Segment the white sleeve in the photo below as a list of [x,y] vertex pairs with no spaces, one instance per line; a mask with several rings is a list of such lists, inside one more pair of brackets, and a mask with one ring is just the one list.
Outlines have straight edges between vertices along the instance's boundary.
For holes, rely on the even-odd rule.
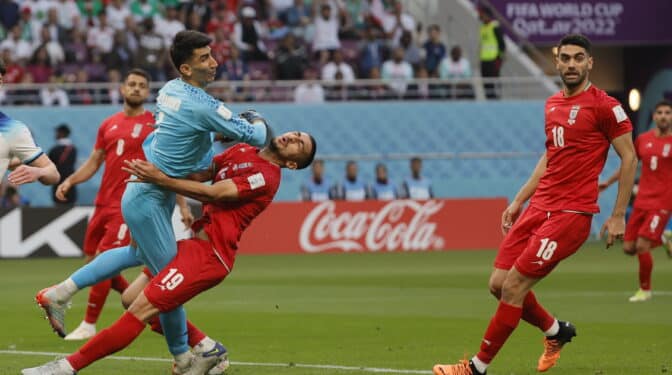
[[9,144],[10,155],[18,158],[25,164],[29,164],[43,154],[42,149],[36,145],[28,128],[21,123],[12,133]]

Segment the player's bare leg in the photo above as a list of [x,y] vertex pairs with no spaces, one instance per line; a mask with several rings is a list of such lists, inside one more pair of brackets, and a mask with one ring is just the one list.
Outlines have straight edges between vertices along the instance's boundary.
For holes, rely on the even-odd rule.
[[[209,375],[219,375],[224,373],[230,366],[227,350],[222,344],[206,336],[201,340],[192,346],[192,350],[195,355],[188,362],[180,363],[176,360],[173,364],[173,374],[177,375],[191,373],[190,371],[193,367],[197,371],[201,370]],[[129,286],[122,295],[122,303],[127,310],[140,295],[150,280],[146,273],[141,273]],[[155,332],[162,334],[161,327],[150,323]],[[217,359],[213,367],[211,364],[214,356]],[[149,304],[149,300],[145,303]]]

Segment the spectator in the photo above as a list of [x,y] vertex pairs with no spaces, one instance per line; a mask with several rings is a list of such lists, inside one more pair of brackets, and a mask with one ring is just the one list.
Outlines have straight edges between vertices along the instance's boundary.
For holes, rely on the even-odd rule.
[[358,178],[358,167],[356,161],[348,161],[346,165],[346,173],[345,180],[337,184],[333,187],[332,195],[335,199],[353,201],[364,201],[367,197],[365,185]]
[[238,48],[232,44],[230,52],[231,53],[230,57],[222,66],[221,76],[225,79],[232,81],[246,81],[250,79],[249,73],[249,69],[247,64],[240,56]]
[[111,53],[113,47],[115,30],[107,23],[107,15],[102,11],[98,16],[98,25],[90,28],[87,34],[87,46],[93,50],[92,52],[96,51],[103,54]]
[[447,57],[442,60],[439,69],[441,79],[453,79],[470,78],[472,75],[470,64],[468,60],[462,55],[461,47],[455,45],[450,52],[450,57]]
[[301,197],[303,201],[325,201],[333,198],[332,193],[332,188],[330,187],[328,179],[324,175],[324,160],[320,159],[315,159],[311,165],[312,171],[312,175],[301,187]]
[[368,195],[371,199],[384,200],[393,200],[397,198],[397,193],[395,188],[393,184],[389,181],[388,176],[388,172],[386,167],[383,163],[378,163],[375,168],[375,181],[369,185],[368,190]]
[[20,27],[22,39],[32,43],[38,38],[39,34],[39,28],[41,27],[41,23],[34,20],[31,16],[31,9],[28,7],[23,7],[20,14],[20,21],[17,25]]
[[354,72],[352,68],[348,63],[344,62],[342,52],[338,50],[333,51],[332,60],[322,67],[322,80],[329,81],[336,80],[336,75],[340,72],[342,76],[342,81],[346,83],[351,83],[355,81],[355,77]]
[[286,18],[285,23],[291,30],[295,36],[304,37],[306,36],[306,28],[311,24],[311,7],[305,4],[304,0],[294,0],[294,4],[286,10]]
[[420,67],[422,59],[422,53],[420,49],[413,42],[412,33],[409,31],[404,31],[401,36],[399,46],[404,49],[404,61],[410,63],[415,70]]
[[[479,17],[482,23],[480,30],[481,41],[480,42],[480,52],[481,76],[485,78],[492,78],[499,77],[502,63],[504,59],[506,46],[504,41],[503,34],[498,22],[494,18],[494,14],[492,9],[486,6],[481,6],[479,9]],[[493,82],[484,82],[484,88],[487,99],[494,99],[499,98],[498,89]]]
[[106,9],[107,20],[110,26],[115,30],[123,30],[125,26],[125,19],[131,15],[131,11],[124,0],[111,0]]
[[399,0],[395,0],[393,6],[393,12],[386,15],[383,21],[383,28],[388,39],[392,41],[393,45],[398,45],[402,34],[405,31],[413,32],[416,27],[416,23],[412,16],[407,13],[403,12],[402,4]]
[[388,85],[397,95],[402,96],[406,93],[408,83],[413,77],[413,68],[409,63],[403,60],[404,56],[404,48],[398,47],[393,52],[393,59],[386,61],[383,65],[381,74],[384,80],[389,81]]
[[320,7],[319,16],[315,17],[314,24],[315,28],[312,46],[312,50],[316,55],[319,60],[320,64],[324,64],[328,60],[330,52],[340,49],[341,45],[338,35],[339,27],[339,22],[336,10],[334,10],[330,4],[325,2]]
[[64,28],[59,24],[58,19],[58,11],[55,7],[49,9],[47,13],[47,19],[42,28],[46,28],[50,34],[51,40],[56,41],[62,45],[69,35],[68,30]]
[[46,50],[49,57],[50,64],[53,66],[57,66],[65,60],[65,54],[63,48],[60,43],[56,40],[52,39],[52,37],[48,27],[46,26],[41,29],[41,38],[36,48],[44,47]]
[[2,60],[5,64],[5,73],[2,75],[3,83],[8,84],[12,84],[19,83],[22,81],[25,70],[22,66],[14,61],[11,56],[11,50],[4,48],[0,48],[1,52]]
[[234,31],[234,27],[237,20],[235,9],[231,9],[226,6],[223,3],[216,12],[216,17],[212,18],[206,26],[206,33],[211,35],[215,35],[217,30],[221,30],[228,40],[230,35],[232,35]]
[[271,19],[279,19],[283,24],[287,24],[287,14],[289,10],[294,4],[294,0],[268,0],[268,6],[270,6]]
[[385,45],[377,36],[376,29],[369,25],[364,31],[364,39],[361,44],[358,55],[359,57],[359,73],[360,78],[371,78],[371,69],[375,68],[380,69],[387,54],[387,51]]
[[5,40],[0,43],[0,50],[8,49],[10,51],[12,59],[15,61],[26,61],[30,59],[33,52],[33,49],[30,43],[26,40],[22,38],[21,25],[17,25],[12,28],[9,36]]
[[15,186],[10,185],[6,187],[4,194],[0,200],[0,208],[8,210],[24,206],[30,206],[30,201],[26,198],[22,197]]
[[78,7],[74,0],[58,0],[56,8],[58,15],[58,22],[61,27],[68,31],[72,30],[79,22],[80,18],[80,12]]
[[20,10],[18,5],[15,1],[11,0],[0,0],[0,26],[4,27],[5,30],[10,30],[19,22],[20,16]]
[[309,66],[304,72],[303,78],[307,82],[303,82],[296,87],[294,91],[294,103],[305,104],[323,103],[325,100],[325,93],[323,87],[316,81],[317,77],[317,73],[315,69]]
[[[90,89],[81,87],[70,90],[69,95],[71,100],[71,104],[81,104],[86,105],[94,103],[94,93]],[[88,74],[86,70],[82,68],[78,70],[72,75],[68,76],[68,81],[73,81],[76,83],[89,83],[89,78]]]
[[425,53],[425,67],[428,73],[432,77],[439,77],[439,65],[446,55],[446,46],[440,41],[441,33],[439,25],[434,24],[428,27],[429,39],[425,42],[423,46]]
[[128,44],[126,32],[119,30],[115,32],[114,39],[114,44],[111,53],[104,57],[105,64],[108,69],[118,69],[124,76],[133,66],[135,57],[133,52]]
[[295,41],[295,36],[291,33],[287,33],[279,45],[275,53],[274,66],[275,78],[278,80],[300,80],[303,76],[304,70],[308,62],[307,53],[303,45],[297,45]]
[[44,106],[52,106],[56,105],[62,107],[66,107],[70,105],[69,99],[66,91],[61,88],[57,85],[63,81],[58,76],[52,76],[49,81],[56,86],[45,87],[40,90],[40,94],[41,104]]
[[[386,86],[381,84],[375,83],[365,87],[366,92],[362,95],[362,99],[371,100],[382,100],[390,98],[390,94],[389,90]],[[374,80],[380,80],[381,76],[380,69],[374,66],[369,72],[369,79]]]
[[51,160],[56,166],[61,178],[58,184],[52,185],[52,200],[57,204],[73,205],[77,198],[77,191],[74,185],[66,196],[66,202],[59,201],[55,196],[56,187],[74,172],[75,164],[77,157],[77,150],[70,139],[70,128],[65,124],[61,124],[55,129],[56,145],[49,150],[48,155]]
[[84,33],[76,28],[73,28],[70,32],[70,36],[63,46],[65,57],[66,63],[76,65],[82,65],[88,61],[88,49],[84,40],[85,38]]
[[164,43],[164,38],[155,31],[154,22],[152,18],[147,18],[142,22],[143,31],[140,35],[138,42],[138,50],[136,56],[136,62],[135,66],[140,68],[149,73],[153,81],[161,81],[165,80],[166,76],[163,69],[166,57],[166,49]]
[[198,13],[194,12],[192,12],[186,19],[185,23],[185,27],[187,30],[191,30],[203,32],[203,29],[204,31],[206,25],[202,24],[202,19]]
[[45,83],[49,81],[49,79],[53,73],[53,69],[50,62],[49,57],[46,46],[42,45],[35,50],[31,59],[30,64],[25,68],[31,75],[34,83]]
[[171,46],[174,36],[179,32],[185,29],[185,25],[178,19],[179,16],[177,8],[173,7],[168,7],[165,11],[165,17],[155,17],[156,21],[157,27],[158,32],[164,39],[165,46]]
[[221,69],[226,62],[230,58],[231,52],[231,42],[229,38],[227,38],[224,30],[220,28],[215,30],[213,43],[211,45],[211,53],[213,57],[218,63],[218,76],[220,72],[221,74]]
[[28,9],[31,11],[29,13],[33,22],[41,27],[46,20],[48,11],[56,4],[51,0],[23,0],[21,4],[22,9]]
[[[117,105],[122,103],[122,97],[121,99],[120,89],[122,78],[122,74],[119,70],[115,69],[109,69],[107,75],[108,88],[106,89],[108,100],[105,102],[113,105]],[[127,73],[123,73],[124,75]]]
[[160,4],[158,0],[133,0],[130,4],[130,11],[136,22],[140,22],[148,18],[152,18],[160,16]]
[[189,20],[193,18],[198,17],[199,20],[198,24],[202,26],[197,30],[203,32],[205,31],[205,26],[208,25],[212,17],[212,11],[209,4],[206,0],[194,0],[196,1],[186,2],[184,8],[183,6],[184,17],[183,19]]
[[241,11],[242,18],[240,22],[236,23],[234,27],[234,43],[242,53],[242,56],[245,61],[268,60],[267,51],[266,47],[261,38],[265,35],[265,30],[261,24],[256,19],[257,13],[254,8],[246,6]]
[[101,13],[103,13],[104,9],[104,3],[100,0],[76,0],[76,3],[79,9],[79,12],[81,16],[81,21],[79,26],[84,28],[93,26]]
[[413,157],[410,161],[411,176],[405,179],[401,187],[401,197],[403,198],[423,200],[429,199],[434,197],[431,187],[431,181],[428,179],[422,176],[422,160],[418,157]]

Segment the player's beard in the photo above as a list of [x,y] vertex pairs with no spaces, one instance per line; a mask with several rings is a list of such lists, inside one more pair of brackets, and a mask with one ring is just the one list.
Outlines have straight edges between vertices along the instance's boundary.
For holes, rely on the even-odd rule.
[[140,107],[144,104],[144,100],[137,100],[126,98],[124,98],[124,104],[129,107],[133,109],[136,109]]
[[269,150],[275,154],[278,154],[279,151],[278,140],[277,138],[273,138],[269,143],[268,146]]
[[585,69],[583,72],[579,71],[572,72],[572,73],[576,73],[578,74],[577,78],[571,78],[571,82],[570,79],[566,77],[567,72],[561,75],[561,80],[562,78],[563,83],[568,89],[572,90],[584,84],[587,76],[587,72]]

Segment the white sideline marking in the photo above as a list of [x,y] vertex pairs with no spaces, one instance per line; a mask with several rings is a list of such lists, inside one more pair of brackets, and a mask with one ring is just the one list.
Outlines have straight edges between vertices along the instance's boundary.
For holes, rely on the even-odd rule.
[[[326,369],[367,372],[376,373],[401,374],[431,374],[431,371],[423,370],[410,370],[351,366],[329,365],[308,364],[294,363],[296,364],[280,363],[239,362],[232,360],[231,365],[265,367],[292,367],[303,368]],[[0,350],[0,354],[26,355],[37,356],[57,356],[64,357],[71,353],[45,352],[29,351],[7,350]],[[172,359],[151,357],[110,356],[105,358],[107,359],[126,361],[170,362],[172,362]]]

